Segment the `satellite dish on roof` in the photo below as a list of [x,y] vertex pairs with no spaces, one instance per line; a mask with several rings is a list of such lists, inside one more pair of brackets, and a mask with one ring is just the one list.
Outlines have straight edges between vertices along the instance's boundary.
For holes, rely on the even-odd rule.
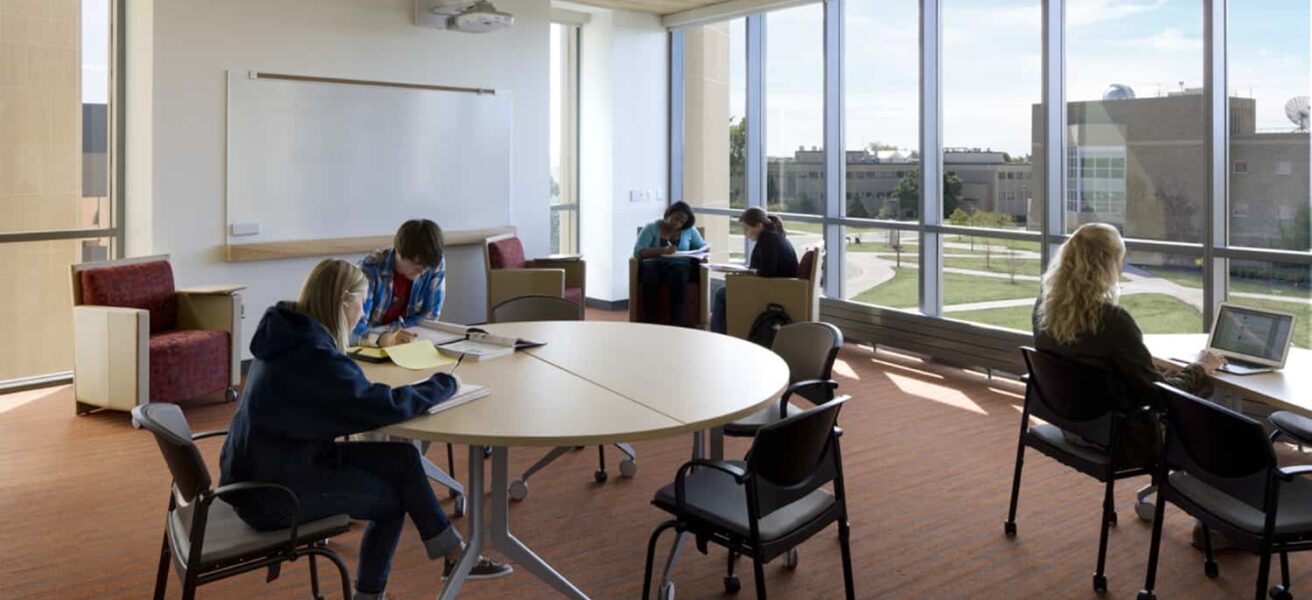
[[1285,112],[1290,121],[1296,125],[1298,131],[1305,132],[1309,130],[1309,96],[1298,96],[1288,100],[1285,106]]
[[1127,100],[1136,98],[1135,91],[1129,86],[1124,84],[1112,83],[1103,94],[1103,100]]

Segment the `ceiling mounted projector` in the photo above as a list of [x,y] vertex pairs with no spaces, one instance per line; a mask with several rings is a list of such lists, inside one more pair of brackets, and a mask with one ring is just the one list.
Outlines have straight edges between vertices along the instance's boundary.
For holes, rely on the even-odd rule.
[[511,27],[515,22],[512,14],[499,11],[488,0],[479,0],[475,2],[443,0],[416,0],[415,7],[415,25],[453,30],[470,33],[483,33]]

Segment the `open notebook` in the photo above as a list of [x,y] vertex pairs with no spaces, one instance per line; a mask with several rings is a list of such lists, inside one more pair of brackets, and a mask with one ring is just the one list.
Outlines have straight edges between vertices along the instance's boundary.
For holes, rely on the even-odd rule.
[[457,393],[453,396],[428,409],[428,414],[436,414],[468,403],[491,394],[491,389],[485,386],[473,384],[462,384]]

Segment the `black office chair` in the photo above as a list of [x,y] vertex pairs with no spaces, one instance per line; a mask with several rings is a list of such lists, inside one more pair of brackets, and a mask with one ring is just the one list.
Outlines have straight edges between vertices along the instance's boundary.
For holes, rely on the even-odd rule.
[[1291,600],[1288,553],[1312,549],[1312,481],[1304,476],[1312,475],[1312,465],[1279,468],[1272,443],[1282,432],[1281,418],[1272,419],[1278,430],[1269,437],[1261,422],[1158,382],[1166,407],[1166,440],[1162,460],[1156,475],[1159,491],[1144,589],[1138,593],[1139,600],[1155,600],[1154,586],[1165,505],[1168,501],[1202,522],[1206,576],[1214,578],[1220,573],[1212,552],[1210,530],[1220,531],[1236,546],[1256,551],[1260,555],[1255,598],[1261,600],[1267,595],[1271,554],[1279,552],[1282,584],[1269,591],[1271,599]]
[[[324,541],[349,530],[349,517],[344,514],[298,524],[299,502],[294,492],[283,486],[270,483],[244,482],[212,488],[212,480],[195,441],[227,434],[226,430],[192,434],[180,408],[176,404],[148,403],[132,409],[134,426],[147,429],[153,434],[169,468],[173,481],[154,594],[156,600],[165,598],[170,559],[182,578],[184,600],[194,599],[197,586],[262,568],[269,569],[268,582],[277,579],[282,562],[291,562],[302,556],[309,556],[313,598],[321,600],[315,556],[323,556],[335,564],[340,574],[344,599],[351,597],[350,579],[345,565],[336,553],[324,547]],[[225,498],[235,493],[244,493],[253,490],[273,490],[286,495],[293,519],[290,528],[270,531],[256,530],[244,522]]]
[[[513,298],[500,303],[493,308],[489,318],[492,323],[535,321],[575,321],[584,319],[584,308],[575,302],[553,296],[531,295]],[[530,477],[568,452],[579,449],[574,447],[559,447],[553,449],[523,473],[520,478],[510,484],[508,491],[511,499],[521,502],[529,493],[528,481]],[[630,478],[637,474],[636,450],[628,443],[618,443],[614,445],[626,456],[619,464],[621,477]],[[598,483],[604,483],[609,479],[606,465],[605,446],[598,446],[599,469],[594,473],[594,480]]]
[[[733,553],[752,557],[758,599],[766,599],[763,565],[781,555],[789,555],[797,546],[831,524],[838,523],[846,598],[855,599],[850,552],[850,536],[839,440],[834,426],[845,396],[760,428],[745,461],[692,460],[677,470],[675,482],[658,490],[652,504],[676,517],[657,526],[648,544],[644,576],[643,599],[649,598],[655,548],[661,534],[668,529],[695,534],[699,549],[705,553],[709,542],[726,548]],[[672,600],[675,591],[672,583],[661,586],[661,600]],[[735,580],[731,565],[726,581]],[[823,487],[832,481],[833,493]],[[796,568],[795,560],[785,566]]]
[[819,322],[800,322],[781,327],[777,332],[770,349],[783,358],[790,370],[790,385],[776,406],[771,406],[746,418],[727,424],[723,429],[726,436],[751,437],[762,427],[803,410],[800,406],[789,401],[795,394],[813,405],[822,404],[832,399],[838,384],[832,380],[832,367],[843,344],[842,332],[832,324]]
[[[1118,464],[1121,436],[1128,421],[1153,413],[1147,406],[1125,409],[1126,403],[1112,372],[1081,365],[1048,352],[1021,347],[1028,369],[1028,381],[1021,423],[1008,518],[1004,525],[1006,536],[1013,539],[1018,532],[1015,523],[1025,448],[1030,447],[1073,469],[1105,484],[1097,565],[1093,580],[1093,588],[1100,593],[1106,590],[1105,562],[1109,527],[1117,522],[1113,498],[1115,480],[1152,474],[1151,467]],[[1069,432],[1100,446],[1103,450],[1073,443],[1065,438],[1064,432]],[[1030,426],[1030,417],[1041,419],[1048,424]]]

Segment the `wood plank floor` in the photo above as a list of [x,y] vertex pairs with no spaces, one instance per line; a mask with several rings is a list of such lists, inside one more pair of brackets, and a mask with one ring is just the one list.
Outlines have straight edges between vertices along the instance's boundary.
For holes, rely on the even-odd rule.
[[[843,350],[836,368],[842,391],[855,397],[842,414],[858,598],[1096,598],[1090,584],[1097,544],[1098,484],[1034,454],[1027,464],[1020,507],[1019,537],[1010,541],[1002,533],[1014,454],[1020,386],[894,354],[850,346]],[[167,498],[168,479],[162,459],[148,434],[131,428],[127,414],[105,413],[75,418],[70,388],[62,387],[0,397],[0,598],[147,598],[150,594]],[[512,531],[593,598],[634,598],[640,595],[643,555],[650,530],[665,516],[647,503],[655,489],[669,481],[690,450],[688,438],[638,444],[640,471],[632,481],[617,478],[616,452],[610,452],[612,480],[603,486],[592,482],[596,450],[572,453],[533,479],[529,499],[512,507]],[[1236,551],[1220,553],[1221,577],[1210,581],[1202,575],[1201,554],[1189,547],[1190,520],[1168,509],[1158,590],[1161,598],[1252,598],[1256,557]],[[767,565],[767,585],[774,598],[841,598],[842,582],[836,533],[824,533],[803,544],[799,569],[787,572],[780,564]],[[1117,495],[1120,524],[1110,537],[1108,598],[1132,598],[1142,583],[1150,529],[1132,516],[1134,482],[1121,485]],[[396,555],[389,592],[402,599],[432,598],[440,584],[440,566],[425,561],[416,534],[408,527]],[[288,598],[308,596],[308,572],[304,562],[286,568],[281,579],[267,584],[258,572],[200,589],[200,598]],[[689,545],[680,560],[676,575],[678,598],[721,598],[724,552],[702,557]],[[466,584],[463,598],[556,598],[535,579],[522,572],[505,579]],[[196,431],[224,427],[236,405],[210,401],[187,406],[187,415]],[[333,544],[354,569],[359,526]],[[1312,561],[1298,555],[1292,559],[1296,593]],[[512,471],[518,472],[536,459],[538,451],[512,452]],[[212,469],[217,468],[218,440],[202,442]],[[740,596],[748,599],[755,592],[748,563]],[[624,318],[624,314],[589,311],[589,318]],[[170,598],[178,597],[177,581],[171,581]],[[746,446],[738,441],[730,450],[740,454]]]

